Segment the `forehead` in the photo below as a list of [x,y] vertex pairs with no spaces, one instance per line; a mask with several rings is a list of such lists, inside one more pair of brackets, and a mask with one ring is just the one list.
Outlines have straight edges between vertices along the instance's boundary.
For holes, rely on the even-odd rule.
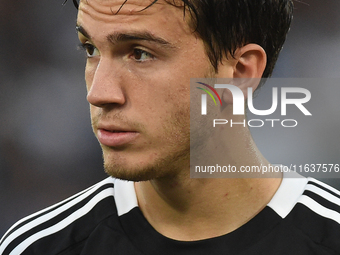
[[[85,10],[89,8],[92,8],[99,13],[104,14],[112,15],[113,14],[117,14],[128,15],[135,14],[148,7],[149,6],[153,5],[153,2],[149,0],[93,0],[80,0],[80,11]],[[164,4],[163,0],[155,2],[156,5]]]
[[120,30],[143,29],[165,34],[178,38],[178,36],[193,35],[188,23],[184,20],[183,9],[178,7],[182,5],[182,0],[177,0],[173,2],[177,6],[167,3],[166,0],[157,0],[159,1],[150,0],[81,0],[79,6],[78,18],[77,23],[93,34],[94,33],[104,35],[105,32],[120,32]]
[[131,21],[135,20],[139,17],[152,16],[153,23],[164,21],[171,23],[175,23],[179,17],[184,18],[183,13],[178,7],[181,6],[181,1],[174,1],[176,7],[172,4],[167,3],[165,0],[160,0],[156,1],[152,0],[81,0],[80,2],[78,16],[78,21],[84,19],[84,16],[90,16],[94,20],[99,21],[103,23],[107,22],[124,21]]

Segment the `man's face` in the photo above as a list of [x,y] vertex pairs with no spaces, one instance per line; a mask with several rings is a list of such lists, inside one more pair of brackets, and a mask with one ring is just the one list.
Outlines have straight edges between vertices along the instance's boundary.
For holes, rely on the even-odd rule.
[[182,8],[175,7],[162,0],[141,12],[137,12],[151,4],[152,0],[128,0],[116,15],[124,0],[82,0],[80,4],[77,22],[80,40],[83,44],[89,57],[87,61],[85,76],[88,92],[93,130],[101,145],[103,152],[105,170],[111,175],[119,178],[138,181],[168,176],[182,170],[189,171],[190,129],[190,78],[205,77],[211,71],[211,65],[205,52],[203,42],[195,36],[184,19]]

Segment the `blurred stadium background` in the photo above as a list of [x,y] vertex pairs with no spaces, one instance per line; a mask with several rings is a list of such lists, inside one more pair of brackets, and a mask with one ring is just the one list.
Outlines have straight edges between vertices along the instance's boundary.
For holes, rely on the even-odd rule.
[[[83,52],[77,50],[78,41],[75,30],[76,11],[71,2],[62,7],[63,0],[44,1],[0,0],[0,89],[0,237],[18,219],[61,200],[89,186],[106,177],[103,171],[100,147],[92,134],[83,75],[85,60]],[[332,78],[340,78],[340,0],[303,0],[295,2],[295,11],[293,24],[287,40],[274,72],[274,77]],[[253,137],[264,154],[272,163],[339,163],[340,139],[338,133],[340,129],[340,86],[329,87],[326,83],[312,88],[312,99],[317,98],[321,103],[312,108],[326,117],[326,121],[316,121],[296,132],[288,131],[282,128],[268,129],[252,129]],[[271,98],[271,89],[264,87],[256,100],[258,106],[267,97]],[[339,179],[327,179],[326,181],[340,189]]]

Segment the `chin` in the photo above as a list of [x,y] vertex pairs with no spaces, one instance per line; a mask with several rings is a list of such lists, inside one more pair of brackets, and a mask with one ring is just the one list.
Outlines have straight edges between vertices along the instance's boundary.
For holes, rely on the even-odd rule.
[[145,181],[147,181],[158,178],[162,176],[159,169],[158,170],[158,171],[152,167],[148,167],[140,168],[142,167],[135,168],[131,168],[118,166],[114,164],[108,164],[104,163],[104,168],[106,173],[111,176],[118,179],[136,182]]
[[163,178],[172,178],[176,176],[180,171],[184,169],[189,171],[190,163],[190,157],[188,153],[183,153],[181,154],[173,155],[163,158],[156,159],[151,162],[148,162],[144,165],[140,163],[133,163],[123,162],[126,164],[118,164],[117,161],[105,160],[104,158],[104,168],[106,173],[112,177],[124,180],[138,182],[142,181],[146,181]]

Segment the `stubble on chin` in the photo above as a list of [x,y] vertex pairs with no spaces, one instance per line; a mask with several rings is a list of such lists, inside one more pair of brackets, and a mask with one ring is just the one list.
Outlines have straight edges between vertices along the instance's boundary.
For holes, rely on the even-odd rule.
[[136,164],[132,166],[124,166],[121,164],[117,164],[114,160],[113,162],[104,159],[104,169],[107,174],[115,178],[123,180],[138,182],[143,181],[147,181],[162,178],[172,178],[176,176],[183,168],[183,166],[187,164],[185,168],[189,169],[190,153],[189,155],[189,148],[188,151],[183,151],[172,154],[164,158],[156,158],[153,162],[149,162],[143,165],[141,164]]

